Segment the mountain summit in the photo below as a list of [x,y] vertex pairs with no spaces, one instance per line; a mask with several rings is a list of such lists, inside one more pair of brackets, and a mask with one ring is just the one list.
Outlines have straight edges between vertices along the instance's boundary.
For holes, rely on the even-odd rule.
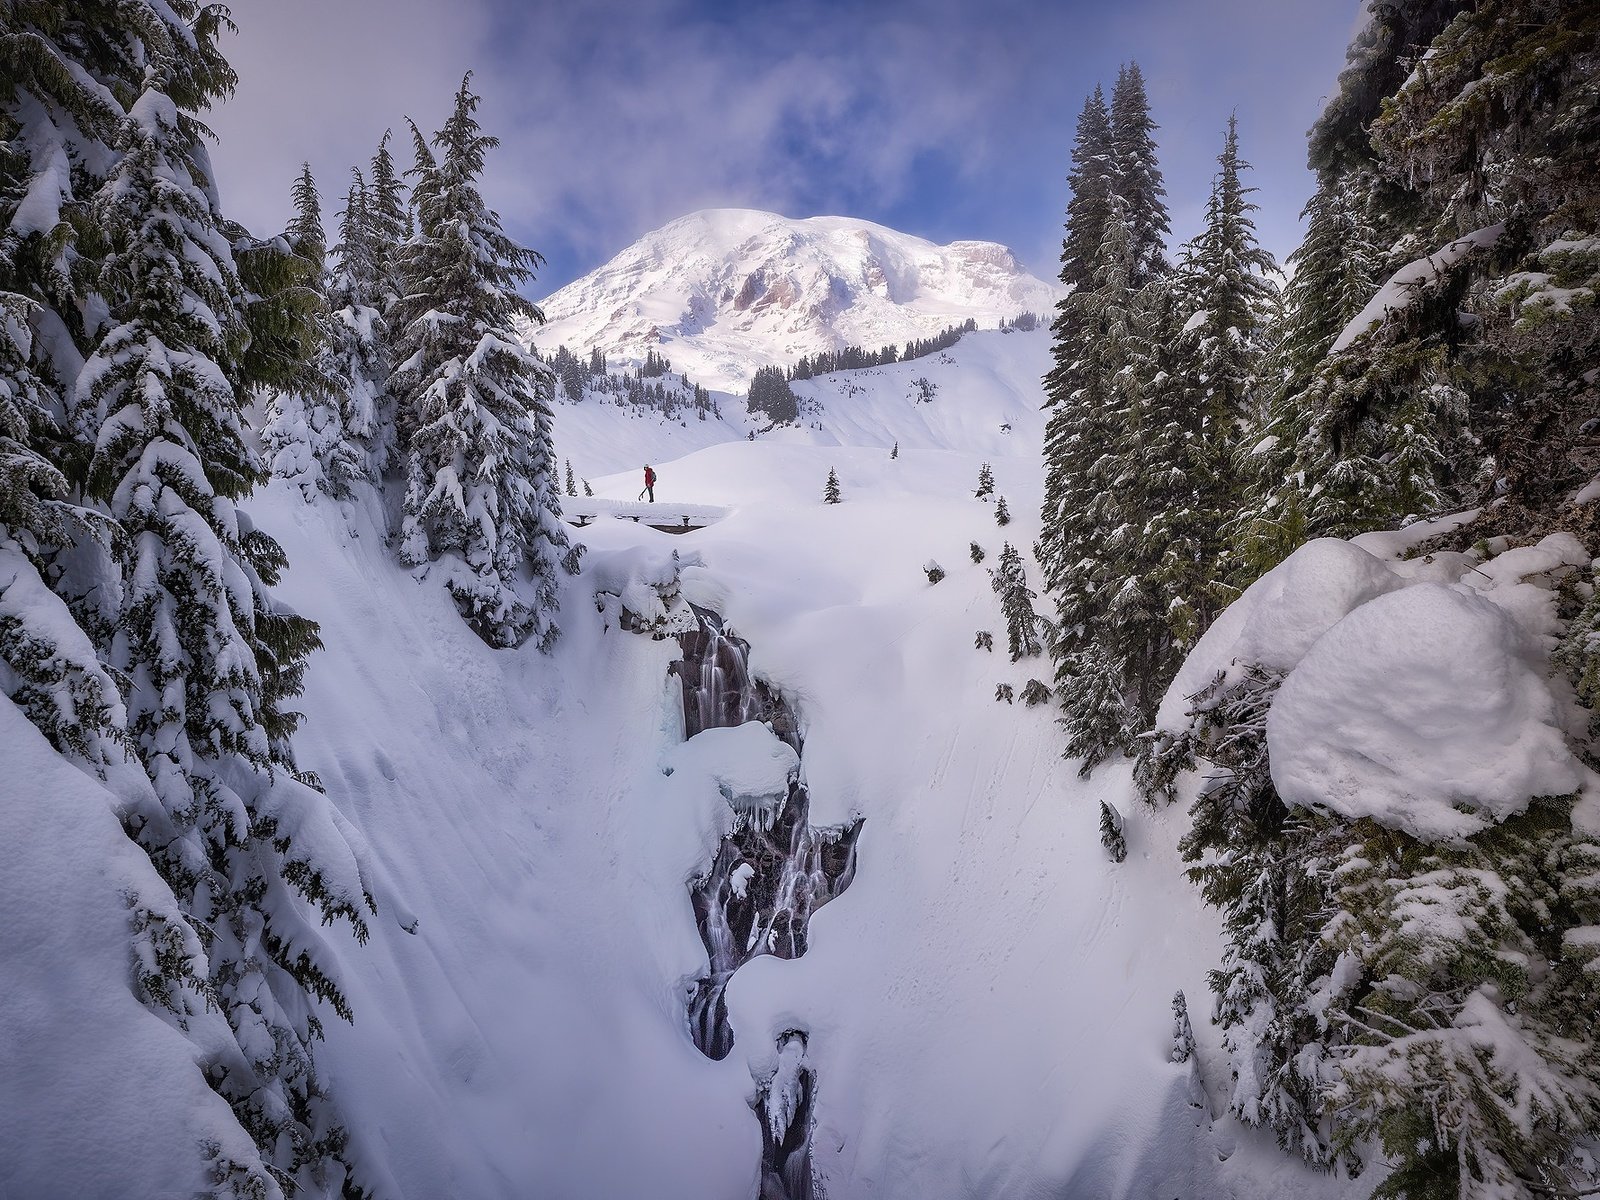
[[802,355],[856,345],[872,349],[927,337],[970,318],[985,328],[1029,310],[1046,316],[1059,289],[1028,274],[1004,245],[981,241],[956,241],[944,246],[863,220],[828,216],[797,219],[745,209],[709,209],[687,215],[647,234],[600,268],[564,287],[542,302],[549,323],[531,331],[531,341],[548,351],[563,343],[580,355],[597,347],[613,357],[641,358],[652,348],[709,386],[741,390],[758,366],[791,363]]

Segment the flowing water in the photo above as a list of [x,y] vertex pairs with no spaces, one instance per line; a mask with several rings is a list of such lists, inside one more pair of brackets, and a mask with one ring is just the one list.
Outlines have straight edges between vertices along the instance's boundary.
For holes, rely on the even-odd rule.
[[[840,895],[854,878],[861,818],[842,826],[815,828],[808,821],[809,798],[797,777],[775,814],[741,814],[721,841],[711,864],[690,886],[690,899],[709,962],[688,995],[688,1022],[696,1046],[711,1059],[723,1060],[734,1046],[723,992],[739,966],[763,954],[792,960],[806,953],[809,917],[818,908]],[[698,628],[678,637],[683,656],[672,668],[682,684],[685,736],[755,720],[764,722],[803,758],[804,749],[795,714],[781,696],[749,675],[749,645],[726,630],[717,614],[695,607]],[[791,1029],[778,1039],[779,1072],[758,1090],[756,1105],[764,1129],[762,1200],[812,1200],[809,1150],[814,1072],[804,1065],[805,1032]]]

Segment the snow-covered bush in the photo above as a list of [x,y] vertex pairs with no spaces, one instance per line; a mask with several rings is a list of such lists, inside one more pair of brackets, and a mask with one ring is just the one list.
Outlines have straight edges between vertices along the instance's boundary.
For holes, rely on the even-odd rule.
[[1102,799],[1100,803],[1100,834],[1102,843],[1113,861],[1119,863],[1125,861],[1127,854],[1127,847],[1123,832],[1124,822],[1121,814],[1109,801]]
[[[1213,984],[1235,1084],[1230,1107],[1246,1123],[1272,1126],[1281,1141],[1315,1163],[1358,1162],[1374,1137],[1400,1165],[1392,1179],[1397,1196],[1447,1160],[1486,1197],[1534,1177],[1570,1152],[1575,1129],[1591,1128],[1600,1080],[1592,1044],[1593,982],[1583,970],[1600,924],[1600,840],[1574,804],[1585,775],[1565,736],[1579,727],[1549,684],[1552,648],[1584,637],[1582,617],[1563,627],[1560,601],[1586,552],[1563,533],[1527,547],[1485,543],[1478,551],[1385,561],[1351,543],[1310,542],[1247,590],[1202,637],[1169,691],[1139,777],[1148,798],[1193,796],[1182,849],[1207,900],[1223,911],[1229,941]],[[1374,550],[1402,549],[1420,534],[1365,538]]]
[[936,560],[930,559],[922,566],[930,584],[937,584],[945,578],[945,571]]

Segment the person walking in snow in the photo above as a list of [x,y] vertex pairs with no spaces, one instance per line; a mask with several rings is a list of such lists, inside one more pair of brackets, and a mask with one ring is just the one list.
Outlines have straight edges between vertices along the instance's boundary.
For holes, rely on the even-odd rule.
[[644,465],[644,491],[648,494],[649,502],[654,503],[654,494],[653,490],[656,479],[656,475],[649,463]]

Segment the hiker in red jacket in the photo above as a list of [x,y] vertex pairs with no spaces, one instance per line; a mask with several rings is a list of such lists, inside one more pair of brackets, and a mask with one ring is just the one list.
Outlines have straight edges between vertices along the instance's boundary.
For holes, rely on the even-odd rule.
[[654,503],[654,494],[653,490],[656,479],[655,473],[650,465],[646,464],[644,467],[644,476],[645,492],[648,493],[649,502]]

